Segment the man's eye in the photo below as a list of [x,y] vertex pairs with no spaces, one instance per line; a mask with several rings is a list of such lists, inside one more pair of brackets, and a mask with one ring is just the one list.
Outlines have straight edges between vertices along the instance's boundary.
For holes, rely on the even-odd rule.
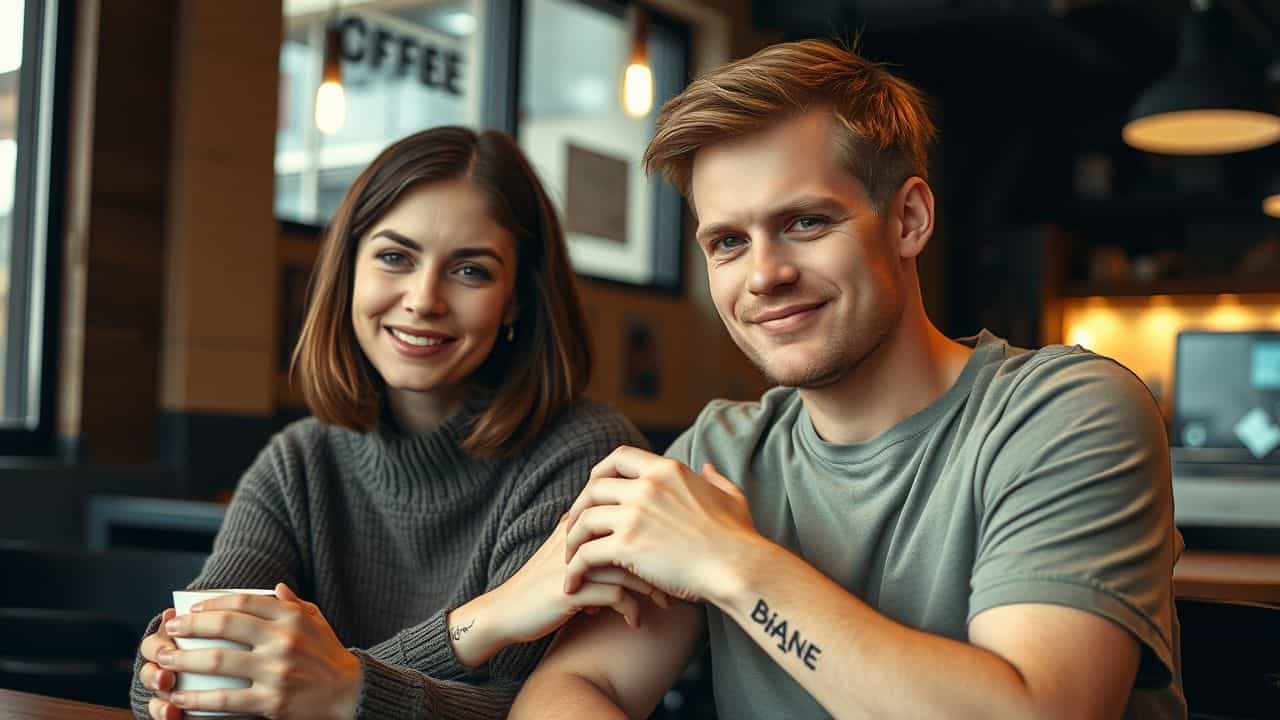
[[792,224],[792,228],[799,231],[807,231],[816,229],[825,223],[825,219],[817,216],[803,216],[795,220]]
[[725,236],[714,241],[713,246],[713,250],[722,250],[727,251],[737,249],[746,243],[745,238],[738,236]]

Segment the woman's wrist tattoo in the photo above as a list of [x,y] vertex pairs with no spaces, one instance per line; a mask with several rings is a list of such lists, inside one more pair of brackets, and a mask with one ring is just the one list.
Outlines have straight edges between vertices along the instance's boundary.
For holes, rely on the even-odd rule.
[[474,618],[466,626],[458,625],[450,628],[449,632],[450,636],[453,641],[459,641],[463,635],[467,633],[475,625],[475,620]]

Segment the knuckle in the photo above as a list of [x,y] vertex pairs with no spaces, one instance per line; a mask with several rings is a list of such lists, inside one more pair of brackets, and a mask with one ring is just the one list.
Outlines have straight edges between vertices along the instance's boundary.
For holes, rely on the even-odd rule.
[[677,475],[681,474],[683,467],[680,462],[672,458],[664,457],[658,461],[657,466],[658,471],[664,475]]
[[230,614],[226,613],[214,613],[209,616],[208,624],[208,628],[210,632],[218,636],[223,636],[230,630],[231,620]]
[[288,656],[295,654],[302,649],[303,640],[299,634],[291,632],[284,634],[280,642],[280,648],[283,655]]
[[214,649],[209,651],[206,664],[212,674],[223,674],[227,667],[228,659],[225,652],[221,649]]
[[659,491],[659,482],[653,477],[648,476],[640,478],[637,493],[642,501],[651,501],[657,498]]

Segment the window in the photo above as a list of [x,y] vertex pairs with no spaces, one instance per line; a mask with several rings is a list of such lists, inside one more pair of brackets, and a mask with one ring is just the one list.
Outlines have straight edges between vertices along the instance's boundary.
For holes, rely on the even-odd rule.
[[[494,0],[341,0],[284,0],[285,36],[280,55],[280,104],[275,161],[276,183],[275,207],[278,219],[310,226],[324,225],[359,172],[389,143],[414,132],[440,125],[505,126],[485,96],[505,66],[501,53],[485,53],[495,29],[500,29],[508,4]],[[325,31],[335,21],[341,30],[341,68],[346,107],[345,123],[333,134],[323,134],[315,123],[315,96],[323,75]]]
[[65,12],[55,0],[0,0],[0,352],[0,453],[46,452],[51,448],[53,392],[56,282],[55,261],[57,243],[49,242],[59,234],[60,172],[62,143],[54,143],[62,116],[58,89],[65,85],[65,63],[57,51],[68,46],[58,37],[69,25],[58,13]]
[[621,83],[631,50],[631,27],[625,5],[607,0],[528,0],[524,1],[518,137],[563,217],[572,261],[577,272],[609,280],[654,288],[673,289],[679,287],[682,238],[682,202],[673,188],[659,177],[646,177],[642,165],[643,153],[653,134],[659,107],[685,86],[689,40],[686,28],[651,10],[648,15],[648,57],[653,79],[653,108],[642,118],[631,117],[621,107]]

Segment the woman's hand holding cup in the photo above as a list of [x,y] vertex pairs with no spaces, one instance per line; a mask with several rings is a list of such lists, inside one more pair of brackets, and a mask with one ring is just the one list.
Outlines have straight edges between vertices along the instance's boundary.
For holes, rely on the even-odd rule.
[[[301,600],[282,582],[272,591],[206,591],[196,596],[175,592],[175,605],[196,600],[189,613],[167,618],[156,636],[154,659],[144,654],[158,669],[140,676],[158,694],[149,707],[153,718],[173,720],[172,706],[190,715],[257,715],[273,718],[353,717],[361,679],[360,661],[342,645],[316,605]],[[164,696],[166,677],[175,673],[177,681]],[[180,648],[162,652],[164,644]]]

